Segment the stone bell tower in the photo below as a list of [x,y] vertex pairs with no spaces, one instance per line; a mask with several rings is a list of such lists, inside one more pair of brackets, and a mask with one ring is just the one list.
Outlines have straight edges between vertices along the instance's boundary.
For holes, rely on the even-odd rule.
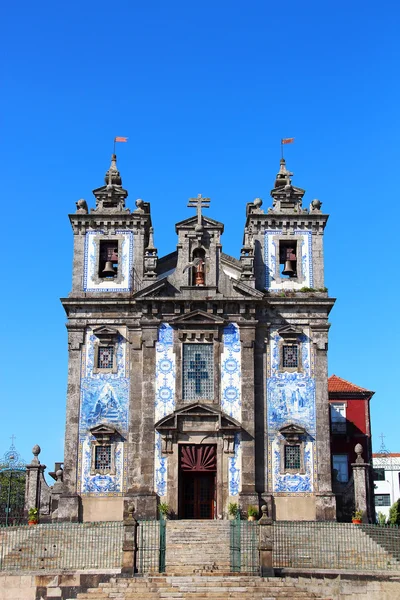
[[335,499],[331,489],[331,469],[327,379],[328,315],[335,301],[328,296],[324,283],[323,236],[328,216],[321,211],[322,202],[313,199],[308,209],[302,206],[304,190],[292,185],[292,173],[287,170],[285,161],[282,157],[274,187],[271,191],[272,205],[264,214],[259,198],[247,206],[246,229],[251,232],[254,243],[254,259],[257,289],[265,289],[265,309],[258,324],[264,328],[266,347],[265,376],[266,419],[265,424],[266,489],[273,498],[276,519],[302,518],[322,520],[336,518]]
[[150,205],[140,200],[136,200],[136,210],[132,213],[124,204],[129,193],[122,187],[122,182],[113,153],[110,166],[105,176],[105,185],[92,191],[97,205],[89,212],[85,200],[78,200],[76,213],[69,216],[74,236],[72,291],[62,302],[67,315],[69,358],[63,492],[59,504],[59,518],[76,520],[83,517],[87,520],[99,518],[98,499],[106,497],[108,518],[119,518],[121,513],[118,499],[126,488],[127,471],[126,467],[129,443],[130,361],[130,327],[134,318],[130,309],[132,294],[139,281],[153,278],[151,261],[156,253],[152,240]]

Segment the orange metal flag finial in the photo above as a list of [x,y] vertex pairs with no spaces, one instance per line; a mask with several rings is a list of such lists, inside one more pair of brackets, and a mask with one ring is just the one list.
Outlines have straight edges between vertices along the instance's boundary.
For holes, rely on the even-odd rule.
[[114,155],[115,153],[115,144],[121,142],[128,142],[128,137],[118,136],[117,135],[114,139]]
[[292,138],[282,138],[281,141],[281,158],[284,158],[283,151],[283,146],[287,144],[290,144],[294,142],[295,138],[294,137]]

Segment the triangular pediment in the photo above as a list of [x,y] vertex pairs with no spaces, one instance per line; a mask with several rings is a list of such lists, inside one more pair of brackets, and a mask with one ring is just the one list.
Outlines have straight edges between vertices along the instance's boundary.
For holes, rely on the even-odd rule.
[[[223,223],[217,221],[203,214],[202,217],[202,226],[205,228],[219,229],[223,231],[224,227]],[[191,229],[195,227],[198,223],[197,216],[193,216],[179,222],[175,224],[176,230],[188,228]]]
[[118,331],[116,329],[106,326],[103,326],[93,329],[93,332],[96,337],[100,337],[105,335],[108,336],[114,336],[118,335]]
[[280,429],[280,433],[283,435],[291,434],[295,434],[302,435],[306,433],[306,430],[302,427],[295,424],[290,424],[285,426]]
[[133,295],[133,298],[137,300],[143,298],[160,295],[161,292],[166,290],[168,286],[168,282],[167,277],[163,277],[162,279],[158,280],[146,287],[140,290]]
[[295,424],[290,424],[280,428],[280,432],[286,440],[290,443],[295,443],[300,441],[301,437],[307,434],[307,431],[302,427]]
[[118,430],[111,426],[106,424],[101,424],[94,427],[93,427],[89,430],[91,434],[95,437],[111,436],[117,434],[119,434]]
[[303,333],[302,329],[295,327],[294,326],[289,324],[285,326],[278,329],[278,333],[281,338],[289,340],[291,339],[294,340],[298,339]]
[[203,418],[208,424],[210,420],[215,422],[215,429],[225,431],[240,431],[241,427],[240,423],[225,413],[224,413],[218,409],[205,404],[197,403],[193,403],[176,410],[172,414],[165,417],[156,423],[155,427],[159,432],[168,431],[179,430],[179,420],[187,418],[192,419],[199,419]]
[[169,323],[176,325],[182,324],[183,325],[208,325],[220,325],[224,324],[224,319],[213,314],[208,313],[199,309],[197,309],[186,314],[173,318]]
[[255,298],[260,299],[264,297],[264,293],[260,292],[260,291],[253,288],[240,281],[234,280],[233,279],[232,285],[235,290],[240,292],[244,295],[246,296]]

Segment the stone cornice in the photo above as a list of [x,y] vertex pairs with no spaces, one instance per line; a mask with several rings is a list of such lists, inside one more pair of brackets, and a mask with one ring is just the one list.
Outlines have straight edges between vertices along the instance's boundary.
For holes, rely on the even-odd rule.
[[119,229],[121,228],[137,230],[145,227],[151,225],[151,220],[150,213],[143,213],[135,212],[128,214],[115,212],[115,213],[68,214],[74,234],[84,234],[88,230],[111,229]]
[[312,230],[314,233],[323,232],[330,215],[319,213],[277,213],[271,212],[269,213],[251,213],[247,216],[246,223],[246,227],[251,226],[253,233],[257,233],[262,229],[279,229],[285,231],[296,229]]

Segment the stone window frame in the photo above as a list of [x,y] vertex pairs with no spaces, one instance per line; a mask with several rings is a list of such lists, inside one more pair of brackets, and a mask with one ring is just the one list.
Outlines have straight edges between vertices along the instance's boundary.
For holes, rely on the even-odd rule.
[[[118,371],[118,362],[117,358],[118,344],[118,331],[108,328],[100,328],[94,330],[93,333],[97,339],[94,343],[94,351],[93,374],[116,374]],[[114,348],[113,355],[113,364],[112,368],[102,368],[98,366],[99,356],[99,347],[109,347],[111,346]]]
[[[123,284],[124,278],[122,271],[122,253],[123,243],[125,240],[125,236],[121,234],[108,235],[106,234],[100,234],[93,237],[93,244],[95,251],[95,261],[93,273],[91,275],[91,280],[95,285],[99,285],[105,282],[111,282],[114,284]],[[99,277],[100,251],[100,241],[111,242],[116,242],[118,246],[118,272],[116,278],[111,279]],[[86,258],[89,262],[89,257]]]
[[[279,235],[274,235],[272,239],[275,246],[275,254],[276,258],[275,263],[275,280],[277,284],[283,283],[289,281],[298,283],[302,283],[306,282],[306,276],[303,275],[302,262],[302,255],[301,248],[304,240],[300,234],[287,236]],[[293,241],[296,245],[296,269],[297,277],[281,277],[280,270],[280,242],[289,243]]]
[[[208,330],[206,329],[193,330],[183,329],[174,331],[174,352],[176,359],[176,407],[183,407],[195,402],[199,402],[205,404],[216,405],[220,405],[220,386],[221,370],[220,361],[223,347],[220,340],[220,333],[219,329]],[[213,345],[214,369],[214,399],[190,400],[183,399],[183,345],[186,343],[196,343],[201,344],[205,343]]]
[[[282,428],[280,431],[281,435],[280,444],[280,474],[284,475],[287,474],[299,474],[303,475],[306,474],[304,457],[305,453],[305,444],[306,446],[305,438],[307,434],[306,430],[304,428],[296,426],[288,426]],[[296,446],[300,448],[300,469],[286,468],[285,461],[285,448],[288,446]]]
[[[277,331],[280,337],[278,342],[279,362],[279,366],[278,371],[281,373],[287,372],[292,373],[304,373],[304,369],[302,361],[302,347],[303,343],[301,339],[303,333],[302,331],[292,330],[286,332],[281,329]],[[297,346],[298,350],[298,362],[297,367],[283,367],[283,346]]]
[[[119,435],[116,429],[100,425],[95,427],[90,430],[91,435],[96,439],[92,440],[90,449],[91,453],[90,476],[98,475],[116,475],[116,465],[115,456],[117,445],[116,435]],[[96,468],[96,448],[107,446],[111,447],[111,464],[109,469],[102,469]]]
[[[212,341],[204,340],[199,341],[195,340],[187,340],[182,343],[182,367],[181,371],[182,387],[182,401],[186,404],[188,403],[214,401],[215,395],[215,389],[214,374],[215,370],[214,351],[214,345]],[[185,389],[184,382],[185,376],[184,372],[185,362],[185,346],[202,347],[206,346],[210,347],[210,354],[212,358],[212,397],[198,398],[185,398],[184,393]]]

